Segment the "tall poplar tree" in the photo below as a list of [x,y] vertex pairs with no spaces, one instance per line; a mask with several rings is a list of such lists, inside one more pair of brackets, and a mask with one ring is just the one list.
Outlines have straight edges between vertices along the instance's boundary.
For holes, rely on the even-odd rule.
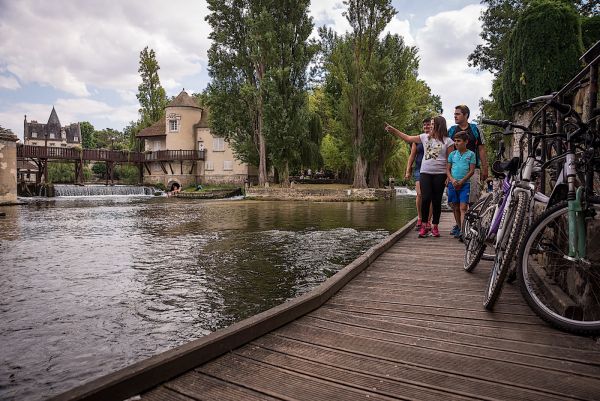
[[138,70],[142,79],[142,83],[138,87],[137,98],[140,104],[139,112],[140,116],[139,124],[144,127],[149,126],[164,116],[165,110],[167,103],[166,94],[164,89],[161,85],[158,73],[159,67],[154,50],[150,49],[146,46],[140,53],[139,69]]
[[308,15],[309,1],[275,0],[208,0],[210,13],[206,18],[212,28],[210,36],[213,42],[209,51],[209,71],[212,81],[207,88],[207,103],[211,110],[210,121],[212,131],[227,138],[240,159],[258,166],[259,184],[264,185],[267,181],[267,164],[268,160],[287,176],[289,162],[299,159],[298,147],[307,130],[305,115],[307,107],[305,88],[306,84],[306,70],[314,52],[307,40],[312,30],[312,21]]
[[354,169],[353,188],[363,188],[367,187],[366,175],[367,171],[367,159],[364,148],[365,130],[365,118],[366,102],[365,93],[368,88],[368,79],[379,35],[380,35],[396,13],[390,0],[348,0],[343,3],[349,7],[344,14],[352,29],[349,35],[353,55],[348,76],[348,91],[350,112],[351,132],[354,154]]

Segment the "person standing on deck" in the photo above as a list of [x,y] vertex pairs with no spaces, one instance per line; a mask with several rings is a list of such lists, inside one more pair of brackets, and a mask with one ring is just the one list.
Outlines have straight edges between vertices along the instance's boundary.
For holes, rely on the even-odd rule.
[[[448,180],[448,202],[451,203],[455,219],[456,225],[462,227],[465,214],[468,208],[470,191],[470,184],[469,179],[473,174],[475,169],[476,159],[475,153],[467,148],[468,142],[468,136],[463,130],[454,135],[454,142],[456,150],[452,151],[448,158],[447,174]],[[458,234],[453,235],[457,238],[462,241],[462,233],[459,227]]]
[[[409,179],[412,174],[415,182],[416,196],[416,206],[418,215],[418,219],[415,228],[416,230],[420,230],[422,224],[421,203],[422,198],[421,194],[420,177],[420,170],[424,152],[423,143],[412,143],[411,148],[411,152],[407,164],[405,175],[405,180]],[[430,135],[429,134],[432,128],[432,119],[428,117],[423,120],[423,133]],[[431,224],[432,210],[430,207],[430,212],[425,224]],[[413,168],[413,162],[414,164],[414,171]]]
[[432,237],[439,237],[440,235],[438,226],[441,213],[441,204],[447,176],[447,159],[448,155],[454,148],[454,143],[448,136],[445,117],[439,115],[433,119],[433,128],[429,134],[422,134],[418,136],[410,136],[386,123],[384,129],[387,131],[409,143],[422,143],[424,147],[424,157],[421,165],[420,174],[420,181],[422,196],[421,209],[422,215],[428,216],[430,205],[433,209],[432,220],[431,226],[427,223],[422,225],[419,231],[419,238],[427,237],[430,229]]

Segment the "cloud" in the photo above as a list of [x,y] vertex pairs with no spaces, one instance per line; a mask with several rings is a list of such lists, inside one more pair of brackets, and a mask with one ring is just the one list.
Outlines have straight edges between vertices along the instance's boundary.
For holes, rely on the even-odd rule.
[[453,115],[454,106],[458,104],[467,104],[472,111],[472,117],[475,117],[480,98],[488,96],[491,91],[492,75],[468,66],[468,56],[482,40],[479,35],[481,31],[481,23],[478,19],[484,6],[478,5],[469,5],[459,10],[442,12],[427,18],[425,25],[416,33],[416,41],[421,59],[419,71],[420,77],[426,81],[434,93],[441,96],[444,108],[444,114],[449,124],[453,122]]
[[343,13],[347,7],[343,4],[343,0],[323,0],[321,1],[312,1],[310,5],[310,13],[313,18],[315,25],[315,29],[323,25],[331,29],[339,34],[343,34],[351,29],[350,25]]
[[10,76],[8,76],[0,75],[0,89],[16,90],[17,89],[21,88],[20,84],[19,83],[14,77]]
[[400,20],[396,15],[388,25],[382,34],[383,36],[387,33],[396,34],[402,36],[404,39],[404,43],[409,46],[415,46],[416,42],[412,35],[410,31],[410,22],[407,20]]
[[186,77],[199,73],[206,63],[207,50],[210,44],[208,37],[210,28],[203,18],[209,12],[205,2],[176,0],[166,2],[158,0],[133,0],[125,2],[92,0],[81,3],[64,0],[44,1],[23,0],[16,2],[3,2],[0,29],[3,44],[0,48],[0,66],[15,76],[24,84],[34,83],[55,88],[78,97],[90,96],[90,87],[115,90],[137,87],[139,80],[138,68],[139,52],[147,45],[155,50],[160,67],[160,75],[174,84]]

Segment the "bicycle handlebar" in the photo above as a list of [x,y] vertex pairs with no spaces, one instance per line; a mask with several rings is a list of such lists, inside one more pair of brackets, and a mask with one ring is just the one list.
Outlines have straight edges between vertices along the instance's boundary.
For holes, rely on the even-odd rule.
[[507,120],[497,120],[485,119],[485,118],[481,120],[482,125],[483,124],[492,125],[500,127],[505,129],[504,134],[505,135],[510,135],[514,132],[512,132],[512,128],[516,128],[520,129],[524,131],[528,131],[528,128],[524,126],[517,124]]

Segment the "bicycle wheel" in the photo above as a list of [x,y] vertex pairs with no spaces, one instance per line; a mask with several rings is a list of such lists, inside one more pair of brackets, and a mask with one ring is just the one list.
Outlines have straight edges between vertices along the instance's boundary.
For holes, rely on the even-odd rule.
[[521,232],[524,228],[526,219],[528,196],[523,192],[519,192],[508,206],[509,208],[505,217],[507,224],[505,230],[504,238],[497,247],[494,262],[488,281],[483,304],[486,309],[492,310],[496,302],[499,297],[511,263],[512,259],[516,252]]
[[485,238],[489,229],[495,208],[495,204],[493,204],[494,195],[488,195],[487,197],[480,200],[469,210],[465,216],[464,223],[462,228],[463,236],[463,240],[465,245],[464,270],[468,272],[472,271],[478,264],[486,248]]
[[594,203],[589,205],[586,221],[586,238],[587,254],[585,260],[570,258],[568,254],[568,202],[562,202],[547,210],[533,223],[519,251],[517,270],[522,294],[535,313],[547,322],[560,329],[578,334],[600,334],[600,246],[600,203]]

